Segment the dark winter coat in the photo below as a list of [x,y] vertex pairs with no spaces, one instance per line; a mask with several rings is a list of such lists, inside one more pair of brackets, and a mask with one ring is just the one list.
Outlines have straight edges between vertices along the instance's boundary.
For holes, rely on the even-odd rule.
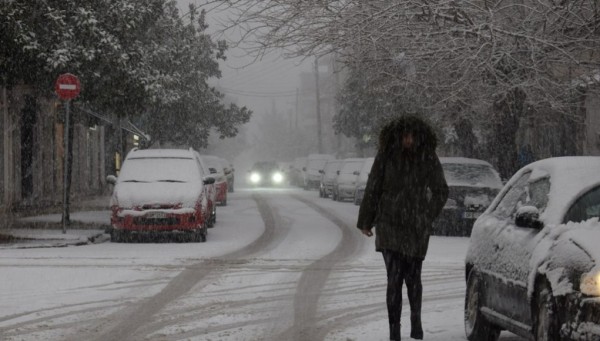
[[[421,119],[413,116],[406,116],[394,120],[383,128],[379,140],[379,149],[369,175],[363,200],[360,207],[357,226],[360,229],[376,228],[376,251],[388,250],[395,251],[407,256],[425,258],[432,224],[443,208],[448,196],[448,188],[440,162],[435,152],[437,141],[435,134],[431,127]],[[403,133],[411,131],[414,139],[414,148],[410,151],[403,150],[401,144]]]

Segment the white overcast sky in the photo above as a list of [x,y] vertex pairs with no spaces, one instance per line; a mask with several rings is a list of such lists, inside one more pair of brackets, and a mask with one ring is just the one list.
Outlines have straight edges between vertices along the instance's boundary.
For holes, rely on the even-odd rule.
[[[274,51],[260,60],[256,60],[241,49],[237,48],[231,48],[226,52],[227,60],[221,63],[222,78],[210,82],[219,87],[239,105],[246,105],[258,115],[263,112],[270,111],[274,102],[279,112],[285,113],[295,106],[295,92],[300,84],[299,76],[301,72],[311,72],[312,59],[302,60],[298,58],[293,60],[284,58],[281,51]],[[223,21],[228,14],[222,10],[212,10],[207,14],[210,33],[218,31],[221,27],[218,21]],[[205,5],[207,0],[178,0],[182,13],[186,13],[190,2],[199,5]],[[228,40],[237,38],[228,36],[236,33],[228,31],[222,39]],[[209,10],[215,6],[206,5],[205,9]]]

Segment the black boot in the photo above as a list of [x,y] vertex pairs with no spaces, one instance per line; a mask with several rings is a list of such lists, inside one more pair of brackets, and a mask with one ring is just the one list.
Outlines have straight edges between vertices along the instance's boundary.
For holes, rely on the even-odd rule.
[[389,324],[390,330],[390,340],[396,341],[400,341],[401,340],[400,333],[400,325],[399,323]]
[[423,338],[423,332],[420,314],[411,314],[411,332],[410,337],[414,339],[422,340]]

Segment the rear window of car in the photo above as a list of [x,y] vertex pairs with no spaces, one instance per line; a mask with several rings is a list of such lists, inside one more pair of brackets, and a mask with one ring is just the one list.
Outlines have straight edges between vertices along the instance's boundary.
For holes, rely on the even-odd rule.
[[190,182],[199,181],[201,176],[198,164],[193,158],[159,157],[153,158],[150,157],[146,158],[130,158],[125,161],[119,175],[119,182]]
[[443,163],[442,165],[446,179],[449,184],[459,184],[483,186],[494,188],[501,188],[502,184],[501,180],[491,167],[487,165],[463,163]]
[[340,173],[349,174],[351,174],[356,171],[360,171],[364,162],[365,161],[353,161],[351,162],[347,162],[345,163],[340,171]]
[[592,218],[600,217],[600,186],[599,186],[589,191],[578,199],[575,202],[569,209],[565,217],[564,222],[580,222],[585,221]]

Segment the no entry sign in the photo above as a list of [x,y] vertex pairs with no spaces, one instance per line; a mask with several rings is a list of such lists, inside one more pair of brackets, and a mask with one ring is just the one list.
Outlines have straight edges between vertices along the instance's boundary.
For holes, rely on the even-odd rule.
[[70,100],[78,96],[80,92],[80,84],[79,80],[75,75],[68,73],[59,76],[55,84],[55,91],[59,97],[64,100]]

